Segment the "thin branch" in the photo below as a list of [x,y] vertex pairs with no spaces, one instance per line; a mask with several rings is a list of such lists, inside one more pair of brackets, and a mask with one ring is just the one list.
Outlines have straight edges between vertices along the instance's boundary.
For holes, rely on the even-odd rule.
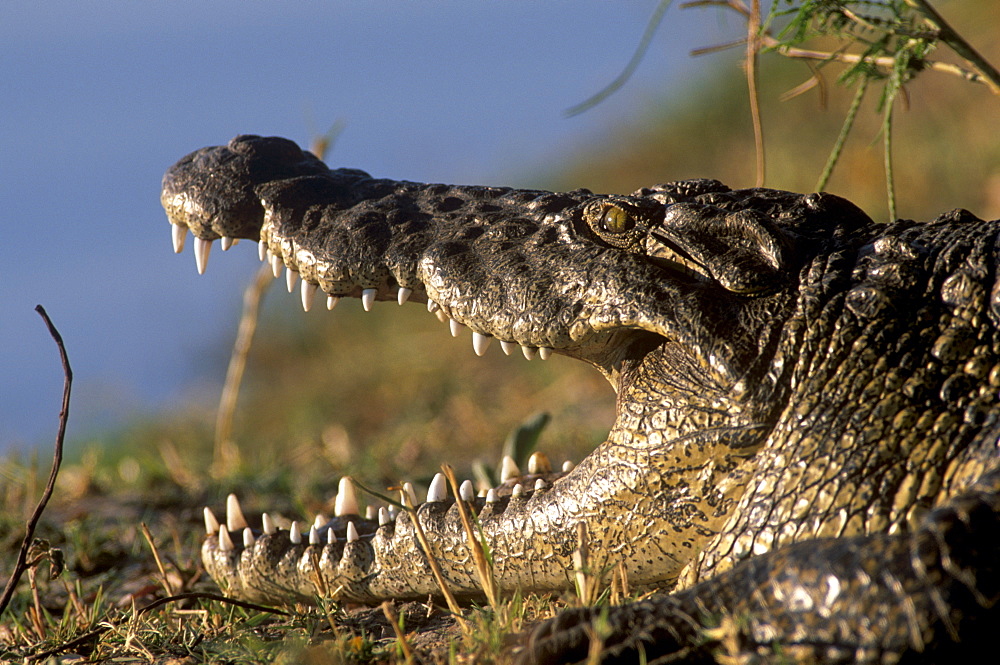
[[[957,53],[972,64],[976,70],[966,69],[951,63],[929,60],[922,61],[923,68],[957,76],[971,82],[985,84],[996,94],[1000,94],[1000,73],[947,24],[941,16],[924,0],[904,0],[924,13],[939,32],[942,40]],[[864,60],[879,67],[893,68],[894,58],[890,57],[867,58],[861,55],[805,49],[784,45],[766,31],[760,37],[761,46],[790,58],[841,62],[847,64],[856,64]],[[681,9],[709,6],[732,9],[749,20],[752,11],[737,0],[693,0],[680,4]],[[734,46],[739,43],[693,50],[692,55],[699,55]]]
[[[863,61],[882,68],[890,69],[894,66],[895,58],[886,56],[873,57],[849,53],[810,50],[784,45],[772,36],[766,34],[761,37],[761,44],[765,47],[787,57],[801,59],[825,61],[834,61],[849,64],[857,64]],[[938,61],[924,60],[922,64],[924,68],[961,77],[970,82],[986,84],[992,88],[988,79],[982,74],[948,63]]]
[[622,87],[634,73],[649,47],[653,37],[661,22],[665,13],[673,0],[661,0],[647,24],[645,31],[635,52],[630,60],[620,74],[609,84],[595,95],[565,111],[565,116],[572,117],[592,108]]
[[33,542],[35,528],[52,494],[63,456],[63,446],[68,418],[72,380],[72,371],[61,335],[55,327],[42,305],[37,305],[35,309],[43,319],[59,350],[64,376],[63,396],[52,466],[49,478],[42,497],[26,525],[26,531],[13,572],[8,580],[0,601],[0,616],[9,603],[19,579],[26,569],[27,554]]
[[906,3],[923,14],[928,23],[938,30],[940,39],[959,55],[975,67],[982,75],[983,81],[994,94],[1000,95],[1000,73],[950,26],[931,4],[925,0],[905,0]]
[[695,57],[712,54],[733,48],[744,46],[747,41],[744,37],[740,39],[724,43],[711,46],[692,49],[689,53],[690,56]]

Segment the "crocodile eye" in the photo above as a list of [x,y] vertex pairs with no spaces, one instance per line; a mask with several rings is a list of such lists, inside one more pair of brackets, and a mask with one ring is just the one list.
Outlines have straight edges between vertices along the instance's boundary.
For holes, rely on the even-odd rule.
[[624,210],[617,206],[609,206],[603,213],[600,218],[600,228],[607,233],[616,234],[623,233],[631,229],[634,225],[634,221],[630,215]]

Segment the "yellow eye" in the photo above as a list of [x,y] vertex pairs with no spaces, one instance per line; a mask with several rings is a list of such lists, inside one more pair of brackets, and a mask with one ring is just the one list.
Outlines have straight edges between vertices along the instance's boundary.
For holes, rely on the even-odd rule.
[[621,208],[617,206],[610,206],[605,210],[600,219],[600,223],[601,229],[609,233],[616,234],[624,233],[634,225],[632,218]]

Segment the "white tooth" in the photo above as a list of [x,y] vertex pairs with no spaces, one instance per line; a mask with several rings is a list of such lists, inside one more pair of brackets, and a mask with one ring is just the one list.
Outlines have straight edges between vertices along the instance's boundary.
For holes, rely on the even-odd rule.
[[448,316],[443,309],[438,309],[433,312],[438,320],[443,323],[449,321],[449,317]]
[[375,519],[377,513],[374,505],[367,505],[365,512],[365,519],[371,521]]
[[404,482],[401,493],[401,502],[405,507],[409,501],[409,507],[417,507],[417,498],[412,483],[408,482]]
[[340,299],[339,297],[332,295],[328,295],[327,300],[327,309],[332,310],[336,306]]
[[546,482],[542,478],[538,478],[535,483],[534,487],[536,491],[542,490],[546,488],[547,486]]
[[247,526],[243,531],[243,540],[244,548],[249,548],[253,546],[255,542],[255,539],[251,529]]
[[318,529],[314,526],[312,526],[309,532],[308,541],[310,545],[319,545],[320,543]]
[[175,253],[180,253],[183,251],[188,230],[188,227],[178,224],[172,224],[171,227],[173,248]]
[[268,245],[266,241],[260,240],[258,244],[258,248],[259,258],[261,262],[266,261],[268,254]]
[[543,360],[547,360],[551,355],[553,351],[550,347],[541,347],[538,349],[539,357]]
[[467,479],[460,485],[459,492],[461,499],[467,502],[472,502],[475,497],[473,486],[471,481]]
[[234,532],[246,528],[248,524],[242,512],[238,499],[235,494],[229,494],[227,498],[227,526],[229,530]]
[[398,514],[398,507],[394,505],[390,505],[387,510],[390,521],[395,521]]
[[380,526],[384,526],[390,522],[391,520],[390,516],[388,512],[384,507],[380,507],[378,511],[378,522]]
[[194,250],[196,262],[196,267],[199,274],[204,274],[206,268],[212,244],[212,241],[204,240],[195,236]]
[[432,480],[428,489],[427,502],[438,502],[443,501],[448,497],[447,485],[447,481],[443,473],[437,473]]
[[301,297],[303,310],[307,312],[311,309],[315,295],[318,289],[318,285],[305,280],[301,281]]
[[523,487],[519,482],[513,486],[511,497],[515,499],[521,498],[524,492]]
[[435,301],[428,299],[427,304],[427,309],[429,313],[433,313],[439,310],[440,307]]
[[482,357],[486,352],[493,338],[492,337],[475,332],[473,332],[473,348],[476,355]]
[[319,512],[314,519],[313,526],[318,529],[324,527],[329,520],[326,516]]
[[406,288],[400,288],[397,294],[397,303],[401,306],[408,300],[412,293],[412,289]]
[[487,491],[486,498],[486,504],[493,504],[498,503],[499,499],[495,489],[491,488]]
[[562,470],[564,473],[568,473],[573,470],[575,466],[570,460],[566,460],[562,465]]
[[235,243],[234,238],[229,236],[222,236],[220,243],[221,247],[223,251],[228,251]]
[[359,536],[355,526],[353,522],[348,522],[346,533],[346,539],[348,543],[355,542],[359,540]]
[[480,498],[484,498],[488,496],[488,489],[480,489],[478,492],[478,497]]
[[286,284],[288,292],[292,293],[299,275],[298,276],[298,272],[290,267],[287,267],[285,275],[286,277]]
[[528,474],[538,474],[551,472],[551,464],[548,458],[544,453],[535,451],[530,457],[528,461]]
[[449,323],[451,335],[454,337],[457,337],[465,326],[457,321],[458,320],[451,319]]
[[280,277],[283,266],[282,260],[280,256],[276,254],[272,254],[270,260],[272,271],[274,278]]
[[501,347],[506,356],[510,356],[518,347],[517,343],[512,342],[500,341]]
[[211,535],[217,532],[219,528],[219,522],[209,507],[205,507],[203,512],[204,514],[204,520],[207,534]]
[[365,311],[370,311],[374,303],[377,290],[375,289],[364,289],[362,292],[362,301],[363,307]]
[[301,544],[302,539],[300,529],[298,525],[297,521],[293,521],[290,528],[289,535],[290,540],[292,544]]
[[521,471],[511,456],[507,455],[502,458],[500,477],[500,481],[505,482],[511,479],[519,477],[521,475]]
[[345,476],[339,480],[338,492],[335,503],[335,516],[356,515],[360,514],[354,486],[349,477]]
[[271,535],[275,533],[277,529],[273,521],[267,513],[262,513],[262,527],[263,533],[267,535]]
[[538,353],[538,349],[534,347],[522,346],[521,349],[524,356],[529,361],[535,358]]
[[331,545],[335,544],[336,540],[336,536],[332,528],[327,530],[327,544]]
[[222,551],[231,551],[235,549],[226,526],[222,525],[219,530],[219,549]]

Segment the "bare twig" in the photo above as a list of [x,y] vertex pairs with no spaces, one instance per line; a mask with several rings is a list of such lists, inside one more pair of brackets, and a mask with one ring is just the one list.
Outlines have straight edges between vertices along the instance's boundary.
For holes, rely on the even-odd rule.
[[42,306],[38,305],[35,309],[43,319],[58,348],[64,373],[64,388],[52,466],[48,482],[40,500],[26,525],[26,531],[13,572],[8,580],[0,601],[0,616],[9,603],[18,582],[26,567],[25,564],[29,550],[33,542],[35,528],[52,494],[63,456],[63,446],[68,415],[72,382],[72,372],[62,338]]

